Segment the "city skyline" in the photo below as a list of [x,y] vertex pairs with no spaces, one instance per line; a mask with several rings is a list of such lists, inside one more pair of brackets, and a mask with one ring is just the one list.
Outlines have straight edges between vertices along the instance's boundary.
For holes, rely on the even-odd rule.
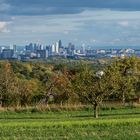
[[75,45],[71,43],[68,44],[68,46],[63,46],[61,40],[60,40],[51,45],[45,46],[44,46],[41,44],[31,43],[23,47],[15,45],[11,46],[0,46],[0,59],[3,60],[15,60],[28,61],[36,59],[41,59],[46,60],[50,58],[62,58],[78,59],[87,59],[104,58],[121,58],[135,56],[139,57],[140,55],[140,49],[133,49],[129,48],[125,49],[95,49],[87,47],[84,45],[79,49],[75,47]]
[[108,46],[120,46],[122,47],[127,46],[136,46],[137,49],[140,44],[140,0],[123,0],[123,2],[120,0],[108,0],[107,2],[103,0],[85,0],[75,0],[68,1],[62,0],[59,2],[55,0],[26,0],[22,1],[14,0],[0,0],[0,45],[9,45],[15,44],[24,45],[31,42],[39,43],[44,44],[53,44],[55,41],[60,39],[63,40],[63,44],[66,45],[69,41],[79,46],[82,44],[96,46],[96,50],[100,46],[101,48],[105,48]]

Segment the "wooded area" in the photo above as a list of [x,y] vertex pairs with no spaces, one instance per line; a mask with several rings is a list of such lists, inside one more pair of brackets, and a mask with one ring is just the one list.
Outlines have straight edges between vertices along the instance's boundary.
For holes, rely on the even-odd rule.
[[104,100],[121,100],[125,106],[125,102],[127,102],[140,98],[140,58],[131,57],[133,58],[118,59],[114,60],[107,65],[103,66],[102,69],[97,69],[97,67],[94,63],[82,62],[61,63],[57,64],[56,63],[36,62],[31,62],[9,61],[0,61],[0,103],[1,107],[18,106],[30,106],[38,104],[70,104],[74,103],[91,104],[95,112],[95,117],[98,118],[98,109]]

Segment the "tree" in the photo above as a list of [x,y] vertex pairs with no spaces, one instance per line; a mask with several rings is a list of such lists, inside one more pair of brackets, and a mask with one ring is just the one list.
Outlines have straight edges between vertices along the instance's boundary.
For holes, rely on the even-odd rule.
[[18,84],[18,93],[17,91],[18,105],[20,106],[24,106],[29,105],[33,103],[33,99],[35,95],[36,97],[36,91],[38,91],[38,80],[34,79],[30,80],[23,80],[21,78]]
[[[106,97],[107,99],[110,94],[112,94],[113,90],[113,88],[110,80],[111,76],[109,74],[110,73],[105,70],[104,72],[100,72],[96,73],[91,69],[87,66],[84,66],[83,69],[83,71],[77,74],[74,79],[73,84],[75,91],[79,96],[82,100],[85,100],[92,105],[93,105],[94,111],[94,117],[97,118],[98,118],[98,110],[99,106]],[[107,76],[107,72],[108,74]]]
[[18,82],[16,77],[12,70],[11,65],[8,61],[3,62],[1,63],[0,72],[0,105],[3,106],[9,106],[7,105],[12,104],[13,100],[14,97],[17,90],[17,85],[16,87],[17,82]]
[[115,86],[117,86],[116,90],[116,94],[117,94],[119,98],[121,98],[123,105],[125,105],[126,99],[128,99],[134,96],[136,92],[136,85],[138,78],[137,74],[138,66],[137,59],[134,57],[130,57],[132,58],[126,58],[119,60],[115,62],[110,66],[110,70],[116,75],[116,81]]
[[55,103],[61,103],[61,104],[65,102],[72,102],[75,97],[72,86],[71,81],[71,76],[68,72],[67,68],[65,67],[64,66],[61,72],[60,70],[58,74],[57,72],[57,74],[52,76],[49,81],[48,80],[46,87],[47,85],[47,89],[46,92],[47,90],[46,99],[46,100],[48,104],[49,97],[53,97],[54,104]]

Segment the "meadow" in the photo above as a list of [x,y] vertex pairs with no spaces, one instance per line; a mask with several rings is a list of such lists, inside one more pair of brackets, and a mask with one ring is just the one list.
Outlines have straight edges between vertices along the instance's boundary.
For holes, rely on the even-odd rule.
[[42,112],[34,111],[16,112],[8,111],[0,113],[0,140],[39,140],[59,140],[63,139],[77,140],[107,140],[111,139],[118,140],[140,140],[140,108],[120,108],[118,109],[105,109],[100,111],[100,115],[99,119],[93,118],[93,110],[89,109],[76,111],[50,111]]

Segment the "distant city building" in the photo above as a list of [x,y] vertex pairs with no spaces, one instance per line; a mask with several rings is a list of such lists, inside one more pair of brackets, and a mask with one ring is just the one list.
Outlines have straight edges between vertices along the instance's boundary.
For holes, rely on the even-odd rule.
[[4,59],[12,59],[14,54],[14,50],[12,49],[5,49],[2,51],[1,58]]
[[13,45],[13,50],[15,54],[17,51],[17,46],[15,45]]
[[126,49],[125,52],[129,54],[134,54],[135,52],[135,50],[131,49]]
[[60,39],[58,42],[59,46],[60,49],[62,47],[62,43]]
[[48,56],[52,56],[52,46],[45,46],[47,47],[43,50],[47,50],[48,52]]
[[105,54],[107,52],[104,50],[97,50],[97,54]]
[[117,54],[117,50],[111,50],[111,54]]
[[65,54],[65,50],[63,46],[62,45],[59,49],[59,53],[61,54]]
[[96,54],[96,50],[94,50],[90,48],[91,49],[87,49],[86,51],[86,55],[90,57],[93,56],[97,55]]
[[56,42],[55,47],[55,54],[59,54],[59,42]]
[[34,46],[31,42],[29,45],[25,46],[26,53],[27,52],[34,52]]
[[[62,48],[62,43],[60,39],[59,41],[52,45],[51,48],[51,53],[52,51],[51,55],[58,55],[63,51]],[[50,53],[49,52],[49,54],[50,54]]]
[[43,59],[48,58],[48,50],[37,50],[37,58],[39,58]]
[[68,46],[67,50],[67,54],[73,56],[74,55],[75,47],[72,43],[69,43]]
[[51,47],[51,51],[52,55],[55,54],[55,49],[56,51],[55,46],[55,45],[54,43]]
[[42,45],[38,44],[34,44],[34,52],[36,52],[38,50],[42,50]]
[[80,49],[76,49],[75,45],[71,43],[70,42],[67,46],[63,46],[61,40],[58,40],[58,41],[51,45],[45,45],[33,43],[31,43],[25,46],[16,46],[18,45],[9,46],[1,45],[0,48],[0,58],[3,59],[17,59],[21,60],[40,59],[44,59],[50,57],[55,57],[57,56],[65,58],[80,59],[91,58],[89,59],[96,58],[109,58],[118,57],[123,58],[127,56],[128,57],[135,55],[139,57],[140,57],[140,49],[130,49],[132,48],[124,49],[93,49],[92,46],[87,46],[84,44],[83,43]]
[[5,48],[1,46],[0,48],[0,52],[1,54],[4,48],[5,50]]
[[86,54],[86,51],[85,44],[82,44],[81,51],[80,53],[82,54]]

